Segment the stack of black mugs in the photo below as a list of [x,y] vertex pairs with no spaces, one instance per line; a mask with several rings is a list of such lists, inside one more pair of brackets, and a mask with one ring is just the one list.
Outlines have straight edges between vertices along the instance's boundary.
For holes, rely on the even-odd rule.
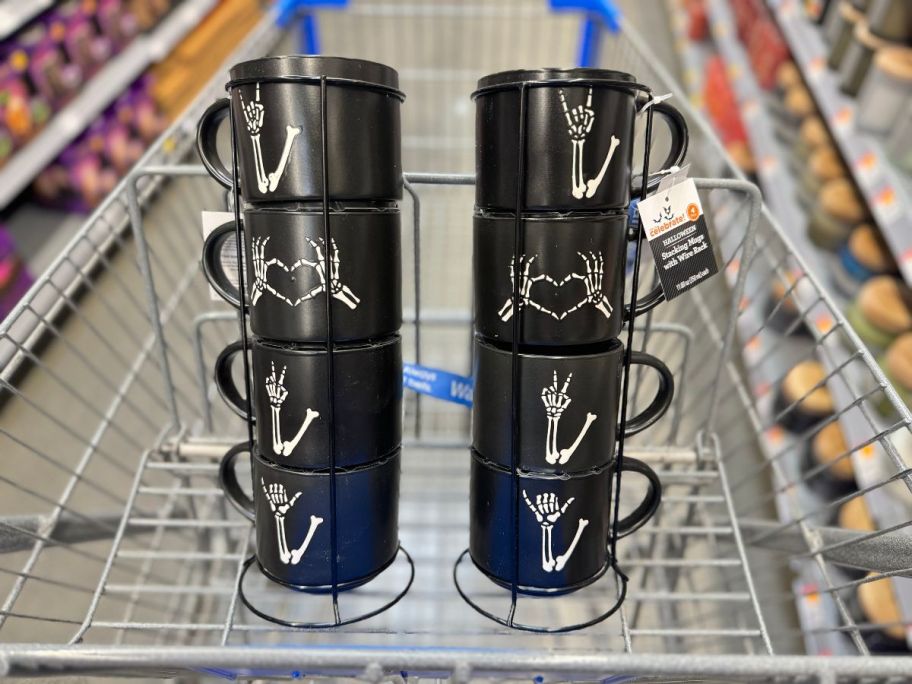
[[[597,69],[507,71],[481,78],[476,93],[476,202],[474,222],[475,385],[473,415],[469,553],[476,566],[496,583],[530,594],[557,594],[578,589],[598,579],[610,567],[609,544],[613,523],[611,502],[624,349],[618,337],[629,314],[624,298],[635,125],[638,111],[649,97],[629,74]],[[633,351],[631,363],[652,367],[658,374],[657,392],[645,410],[626,421],[626,437],[653,425],[666,411],[673,396],[673,378],[666,365],[651,355]],[[649,519],[659,505],[662,490],[657,476],[645,463],[626,457],[621,468],[645,476],[649,485],[644,500],[617,525],[619,535],[630,533]],[[686,151],[687,130],[680,113],[664,103],[650,105],[669,123],[672,147],[662,169],[681,162]],[[638,314],[664,300],[659,287],[636,305]]]
[[[240,196],[245,263],[245,302],[252,338],[228,346],[216,360],[216,384],[228,404],[256,427],[254,445],[240,444],[229,451],[222,463],[221,482],[229,498],[256,525],[256,560],[266,577],[293,588],[343,590],[367,582],[395,560],[398,549],[398,504],[402,418],[401,286],[400,216],[397,202],[402,197],[400,107],[403,98],[395,69],[367,61],[311,56],[264,58],[235,65],[230,71],[229,98],[212,105],[200,122],[197,147],[212,176],[230,189],[234,179],[218,155],[215,133],[230,111]],[[242,306],[239,289],[222,267],[222,248],[237,249],[233,221],[209,234],[202,262],[211,284],[233,305]],[[246,345],[250,351],[250,404],[233,379],[232,364]],[[252,500],[240,486],[235,470],[237,455],[250,452],[252,463]]]

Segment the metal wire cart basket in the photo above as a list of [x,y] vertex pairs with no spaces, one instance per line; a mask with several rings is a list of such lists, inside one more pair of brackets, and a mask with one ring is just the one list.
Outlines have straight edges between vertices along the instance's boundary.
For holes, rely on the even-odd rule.
[[[689,120],[692,164],[724,273],[637,320],[635,342],[669,364],[679,387],[669,417],[630,442],[627,452],[651,463],[666,488],[662,508],[649,524],[617,547],[630,582],[623,608],[602,624],[563,635],[530,634],[504,628],[478,615],[461,600],[452,583],[453,563],[467,544],[468,410],[408,393],[400,513],[402,541],[415,559],[415,583],[401,603],[365,622],[323,631],[294,631],[257,618],[238,601],[237,582],[251,542],[251,525],[227,505],[216,481],[218,458],[246,433],[245,425],[220,401],[210,380],[214,355],[237,336],[237,313],[211,296],[199,266],[201,210],[226,210],[227,197],[198,164],[193,146],[196,120],[225,84],[220,76],[95,213],[0,328],[4,397],[0,426],[4,465],[0,475],[0,675],[103,674],[274,677],[345,675],[377,681],[390,677],[601,679],[620,675],[656,679],[832,681],[910,679],[912,658],[869,655],[881,638],[912,640],[912,470],[912,416],[793,246],[787,231],[762,206],[757,188],[739,178],[718,143],[632,25],[623,22],[619,34],[602,32],[597,64],[632,73],[658,93],[671,92]],[[435,4],[361,0],[340,11],[318,11],[322,52],[375,59],[398,68],[405,93],[403,150],[408,191],[402,210],[413,239],[404,240],[406,326],[402,329],[406,359],[468,375],[471,367],[471,187],[458,181],[473,169],[473,109],[469,96],[478,77],[503,68],[576,63],[580,13],[551,13],[539,0]],[[615,599],[611,582],[558,598],[522,600],[518,611],[536,624],[582,622]],[[393,564],[377,580],[340,598],[341,610],[364,611],[398,593],[407,569]],[[327,597],[301,597],[265,584],[249,588],[259,604],[298,620],[326,607]],[[892,591],[901,614],[889,624],[874,624],[859,611],[857,589],[875,583]],[[822,499],[808,483],[848,458],[854,464],[856,487],[836,498]],[[845,449],[831,464],[810,465],[806,455],[819,432],[837,421],[846,437]],[[239,48],[229,63],[269,53],[285,38],[270,16]],[[786,372],[807,359],[821,362],[826,372],[803,396],[786,396],[779,389]],[[840,506],[864,499],[875,523],[871,532],[836,527]],[[799,431],[810,394],[824,389],[833,396],[833,414]],[[631,412],[651,393],[649,375],[632,373]],[[588,22],[584,55],[591,59],[599,22]],[[500,612],[507,598],[499,592],[481,597]]]

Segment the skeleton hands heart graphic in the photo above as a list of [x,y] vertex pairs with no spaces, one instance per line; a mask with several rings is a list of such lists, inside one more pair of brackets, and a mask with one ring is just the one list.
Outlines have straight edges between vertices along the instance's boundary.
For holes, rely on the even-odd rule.
[[[312,300],[329,290],[330,295],[350,309],[355,310],[361,300],[340,278],[341,260],[336,242],[333,238],[330,243],[329,256],[330,265],[328,275],[326,265],[325,241],[321,239],[315,240],[308,238],[307,242],[313,251],[313,258],[301,257],[289,265],[277,257],[266,258],[267,244],[271,238],[254,237],[251,244],[253,276],[250,295],[251,303],[254,307],[264,293],[268,293],[293,308],[304,302]],[[283,271],[289,284],[297,282],[298,272],[307,269],[316,275],[312,284],[301,294],[290,293],[288,288],[276,288],[274,275],[272,284],[268,280],[269,269]]]
[[[516,310],[524,307],[538,312],[560,322],[573,313],[585,307],[593,307],[607,319],[611,318],[613,307],[606,293],[605,258],[598,252],[576,252],[581,262],[579,268],[559,280],[547,272],[533,273],[538,255],[520,256],[519,293],[518,303],[511,295],[498,312],[501,320],[506,323],[512,318]],[[509,265],[510,283],[515,279],[512,260]],[[570,286],[582,284],[578,299],[576,295],[579,289]],[[543,292],[544,287],[550,287],[550,291]]]

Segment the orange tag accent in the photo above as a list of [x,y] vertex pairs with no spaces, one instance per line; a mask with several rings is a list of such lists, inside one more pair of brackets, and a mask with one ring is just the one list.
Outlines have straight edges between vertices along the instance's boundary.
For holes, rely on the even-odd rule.
[[874,200],[877,205],[882,206],[890,206],[896,203],[896,191],[891,187],[887,187],[877,194]]
[[[730,275],[735,276],[739,272],[740,266],[740,259],[735,258],[728,264],[727,271]],[[691,210],[688,206],[688,212]]]
[[860,451],[861,455],[866,459],[871,459],[875,453],[875,449],[873,444],[870,444],[863,447]]
[[770,428],[766,431],[767,438],[772,444],[777,445],[782,442],[784,435],[784,431],[779,425],[775,425]]
[[752,352],[756,352],[760,350],[761,346],[761,341],[759,336],[755,336],[748,340],[745,346],[748,351]]
[[877,156],[869,150],[856,160],[856,166],[861,170],[869,170],[875,167],[877,163]]
[[834,319],[828,314],[821,314],[816,318],[815,323],[818,331],[824,334],[828,333],[834,326]]

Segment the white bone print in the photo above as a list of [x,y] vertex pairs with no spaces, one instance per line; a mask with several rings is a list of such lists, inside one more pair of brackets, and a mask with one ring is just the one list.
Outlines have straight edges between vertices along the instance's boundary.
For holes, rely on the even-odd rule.
[[288,548],[285,526],[285,516],[301,495],[301,491],[295,494],[289,500],[284,484],[266,484],[262,477],[261,483],[266,499],[275,518],[278,548],[280,561],[284,564],[297,565],[300,561],[309,546],[318,527],[324,520],[320,516],[310,515],[310,525],[305,538],[301,545],[295,549]]
[[266,378],[265,387],[270,404],[272,433],[273,437],[272,442],[273,452],[278,455],[289,456],[296,448],[313,421],[319,417],[319,412],[307,407],[305,417],[298,431],[291,440],[283,441],[281,434],[281,407],[288,395],[288,391],[283,384],[287,366],[283,366],[280,375],[276,375],[275,363],[271,363],[271,374]]
[[[289,266],[280,259],[275,257],[265,260],[265,245],[271,238],[254,237],[251,248],[254,276],[254,281],[251,293],[251,304],[255,305],[263,292],[267,292],[293,308],[320,295],[326,291],[327,283],[325,257],[323,250],[325,243],[322,238],[317,241],[308,238],[307,242],[315,249],[315,259],[300,258]],[[305,294],[294,299],[280,292],[272,285],[267,282],[266,274],[269,266],[276,266],[287,274],[291,274],[303,267],[307,267],[316,272],[319,283]],[[361,301],[348,286],[343,283],[340,276],[341,260],[336,242],[332,238],[330,252],[329,290],[332,297],[343,302],[350,310],[355,310]]]
[[572,147],[571,178],[571,194],[575,199],[590,198],[594,196],[602,182],[611,161],[621,140],[612,135],[610,146],[599,172],[595,178],[586,181],[583,166],[583,152],[587,137],[594,124],[596,116],[592,106],[592,87],[587,90],[586,104],[569,108],[563,88],[558,91],[563,112],[567,121],[568,131]]
[[290,158],[291,149],[297,137],[303,130],[301,126],[286,125],[286,135],[282,152],[277,166],[274,171],[266,173],[260,137],[265,117],[265,107],[261,102],[259,82],[255,91],[255,98],[253,102],[245,103],[243,93],[239,92],[240,102],[246,125],[252,143],[254,156],[258,190],[262,193],[270,193],[275,191],[284,173]]
[[578,280],[584,283],[586,290],[586,296],[578,303],[564,312],[562,318],[584,306],[589,305],[593,306],[603,314],[606,319],[610,319],[613,308],[603,290],[604,280],[604,257],[600,254],[592,252],[585,254],[579,251],[578,253],[585,267],[584,273],[572,273],[565,278],[563,282],[567,282],[571,280]]
[[[560,322],[572,313],[586,306],[593,306],[610,321],[613,308],[604,290],[605,276],[604,278],[605,261],[602,255],[594,252],[584,253],[578,252],[584,267],[582,273],[573,272],[559,281],[549,274],[543,273],[531,275],[532,265],[539,255],[528,257],[524,254],[520,260],[523,268],[519,278],[519,303],[515,307],[512,294],[497,312],[503,322],[509,321],[517,310],[523,307],[530,307]],[[553,311],[535,300],[532,290],[535,284],[544,281],[559,290],[565,285],[574,280],[583,282],[587,292],[579,302],[560,312]],[[509,267],[511,284],[513,280],[513,264],[512,259]]]
[[572,400],[567,392],[572,378],[572,373],[569,374],[560,389],[557,373],[555,369],[552,385],[542,389],[541,395],[546,411],[547,426],[545,459],[548,464],[566,464],[578,448],[593,422],[597,419],[597,414],[587,413],[586,420],[576,438],[569,447],[562,449],[558,448],[558,426],[562,414],[569,406]]
[[[529,306],[558,320],[558,315],[531,299],[531,289],[533,284],[544,280],[556,286],[559,286],[548,274],[541,274],[531,277],[530,272],[533,262],[537,259],[538,254],[528,258],[523,254],[519,260],[523,270],[519,276],[519,302],[515,307],[512,294],[501,308],[498,313],[502,321],[506,322],[510,320],[516,311],[524,306]],[[509,266],[511,284],[514,278],[514,268],[512,259]]]
[[525,490],[521,493],[527,505],[534,515],[541,528],[542,534],[542,569],[546,572],[559,572],[565,567],[578,544],[583,531],[588,526],[589,521],[582,518],[578,520],[575,536],[565,552],[555,557],[553,551],[552,530],[557,521],[576,498],[570,497],[562,506],[554,493],[537,494],[534,503],[530,499]]

